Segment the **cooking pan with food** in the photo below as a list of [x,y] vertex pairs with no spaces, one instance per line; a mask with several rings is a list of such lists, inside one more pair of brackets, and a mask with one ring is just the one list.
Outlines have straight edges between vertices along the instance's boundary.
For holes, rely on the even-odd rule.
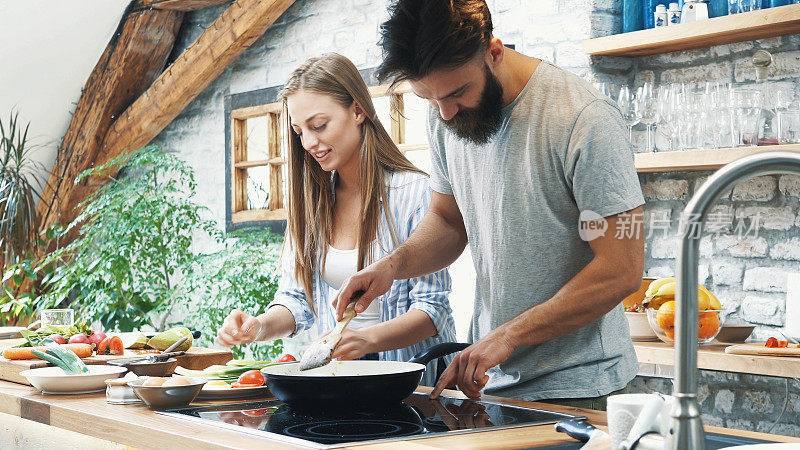
[[399,402],[413,393],[419,383],[426,368],[426,364],[435,359],[467,348],[471,344],[457,343],[441,343],[423,351],[413,357],[409,362],[356,360],[350,361],[334,361],[324,366],[309,370],[301,371],[298,364],[284,364],[267,367],[261,370],[272,394],[284,402],[298,406],[320,407],[328,405],[340,407],[360,407],[372,405],[382,405]]

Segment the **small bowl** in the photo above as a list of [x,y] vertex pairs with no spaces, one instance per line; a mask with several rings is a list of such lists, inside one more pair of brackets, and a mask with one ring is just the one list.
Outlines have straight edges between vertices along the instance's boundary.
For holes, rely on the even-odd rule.
[[141,386],[150,377],[143,377],[136,380],[129,381],[127,384],[133,389],[135,395],[145,403],[150,409],[163,409],[180,407],[185,406],[192,402],[197,396],[207,381],[206,379],[198,378],[186,377],[190,383],[189,385],[176,386]]
[[717,341],[728,343],[743,343],[752,333],[755,328],[755,325],[745,324],[725,324],[719,333],[716,337]]
[[157,362],[145,362],[129,364],[117,364],[113,361],[110,361],[109,364],[118,365],[125,368],[138,376],[166,377],[172,375],[178,363],[177,358],[170,358],[165,361]]
[[658,338],[648,322],[647,315],[645,312],[625,312],[625,316],[628,321],[631,339],[637,341],[657,341]]
[[[698,344],[706,344],[713,341],[722,328],[725,318],[721,310],[705,310],[699,312]],[[663,313],[660,321],[658,315],[658,311],[649,307],[646,311],[649,324],[651,328],[659,339],[666,343],[673,343],[675,330],[674,326],[675,318],[673,312],[667,313]],[[667,325],[666,329],[662,329],[662,325]],[[672,325],[671,329],[668,325]]]

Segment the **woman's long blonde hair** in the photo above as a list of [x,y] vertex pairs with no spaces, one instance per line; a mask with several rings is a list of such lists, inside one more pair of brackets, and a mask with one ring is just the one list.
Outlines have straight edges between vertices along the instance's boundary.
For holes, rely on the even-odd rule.
[[366,117],[361,126],[361,146],[359,156],[359,168],[361,201],[360,212],[360,227],[358,231],[358,271],[372,262],[372,243],[377,237],[380,222],[381,202],[385,205],[384,212],[394,245],[399,245],[387,200],[387,183],[390,173],[395,170],[425,174],[412,164],[397,147],[378,119],[367,86],[353,63],[343,55],[328,53],[307,60],[291,74],[281,93],[283,104],[283,116],[287,122],[289,187],[287,237],[291,237],[295,255],[294,277],[303,285],[310,308],[314,311],[313,276],[315,265],[323,266],[332,235],[333,201],[330,176],[302,146],[300,138],[288,124],[287,98],[301,90],[330,96],[344,108],[350,108],[355,101]]

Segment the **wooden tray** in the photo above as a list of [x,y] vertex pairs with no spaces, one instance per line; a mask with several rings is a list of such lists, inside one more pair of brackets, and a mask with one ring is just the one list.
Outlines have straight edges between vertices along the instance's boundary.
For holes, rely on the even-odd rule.
[[[201,347],[192,347],[184,355],[177,357],[179,365],[188,369],[201,370],[211,365],[224,364],[234,358],[229,350],[212,349]],[[38,360],[10,360],[0,357],[0,380],[4,380],[29,385],[28,380],[19,374],[24,370],[42,367],[51,366],[46,361]],[[87,364],[105,364],[109,361],[116,359],[132,357],[150,353],[127,349],[123,355],[96,355],[82,359]],[[25,339],[9,339],[0,341],[0,353],[4,349],[22,343]]]
[[763,345],[765,344],[741,344],[729,346],[724,351],[729,354],[751,355],[772,356],[793,356],[800,357],[800,348],[795,347],[798,344],[792,344],[790,343],[788,348],[768,348]]

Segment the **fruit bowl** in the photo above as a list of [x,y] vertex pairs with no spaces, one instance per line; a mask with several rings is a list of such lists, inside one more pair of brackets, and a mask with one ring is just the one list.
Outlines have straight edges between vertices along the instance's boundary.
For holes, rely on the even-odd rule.
[[[672,308],[667,308],[663,311],[649,308],[646,310],[648,322],[651,328],[658,338],[666,343],[673,343],[675,338],[675,312]],[[721,314],[723,310],[704,310],[699,312],[698,335],[698,343],[702,345],[713,341],[721,329],[724,322],[724,315]]]

